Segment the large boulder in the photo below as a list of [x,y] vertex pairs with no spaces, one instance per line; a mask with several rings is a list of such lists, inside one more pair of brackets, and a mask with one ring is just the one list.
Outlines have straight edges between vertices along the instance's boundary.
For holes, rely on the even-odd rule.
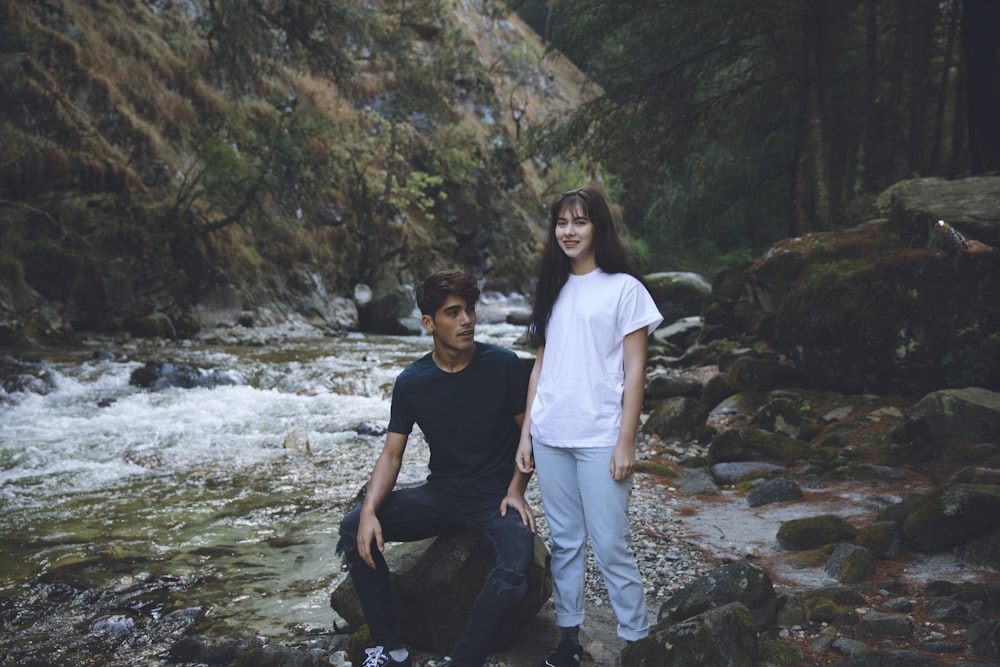
[[777,610],[777,597],[767,572],[758,566],[743,562],[735,562],[718,566],[707,574],[689,583],[673,595],[662,605],[658,615],[657,623],[662,626],[673,625],[710,609],[722,606],[731,602],[739,602],[747,608],[757,629],[764,632],[774,627]]
[[1000,309],[1000,264],[964,256],[941,235],[930,230],[940,217],[990,243],[997,241],[997,226],[985,222],[1000,220],[1000,177],[956,181],[924,180],[899,186],[882,197],[879,213],[885,216],[850,228],[812,234],[779,242],[743,273],[747,289],[733,309],[734,329],[764,340],[790,360],[809,385],[849,393],[897,393],[914,396],[947,387],[970,386],[1000,389],[1000,342],[992,334]]
[[934,552],[952,548],[1000,527],[1000,487],[988,485],[964,484],[955,484],[936,490],[914,503],[902,526],[905,543],[912,550],[922,552]]
[[909,445],[911,458],[929,459],[952,453],[954,445],[994,441],[1000,432],[1000,393],[979,387],[945,389],[928,393],[910,408],[898,436]]
[[645,275],[644,279],[657,306],[664,318],[664,324],[669,324],[686,317],[700,315],[703,308],[708,302],[713,288],[701,275],[684,272],[662,272]]
[[[384,554],[389,567],[394,609],[404,637],[408,644],[419,649],[446,653],[450,651],[465,624],[470,609],[492,564],[492,558],[487,547],[479,542],[471,532],[459,531],[416,542],[391,545]],[[543,541],[535,537],[535,557],[528,574],[528,593],[508,615],[494,648],[502,648],[517,639],[524,626],[538,611],[551,594],[550,555]],[[331,607],[352,626],[356,628],[364,624],[365,620],[352,580],[346,576],[331,593]]]
[[719,607],[715,607],[671,625],[655,629],[649,636],[626,647],[621,654],[621,667],[712,667],[716,666],[739,667],[755,667],[759,666],[757,632],[750,612],[742,603],[735,602]]

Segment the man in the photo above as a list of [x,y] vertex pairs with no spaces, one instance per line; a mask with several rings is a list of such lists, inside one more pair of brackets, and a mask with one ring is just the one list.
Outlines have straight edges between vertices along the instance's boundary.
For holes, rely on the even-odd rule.
[[[454,667],[481,667],[508,610],[527,593],[526,572],[534,556],[534,517],[523,495],[529,476],[515,469],[514,456],[524,415],[528,369],[510,350],[475,342],[476,304],[480,294],[474,276],[456,270],[433,273],[416,290],[423,328],[433,337],[433,350],[406,368],[395,380],[386,442],[373,470],[363,502],[348,513],[341,524],[338,552],[344,552],[375,647],[368,648],[364,667],[411,666],[411,661],[393,614],[388,570],[382,552],[386,541],[416,541],[458,528],[471,529],[491,550],[495,560],[453,650]],[[429,476],[422,486],[393,490],[412,425],[418,424],[430,449]]]

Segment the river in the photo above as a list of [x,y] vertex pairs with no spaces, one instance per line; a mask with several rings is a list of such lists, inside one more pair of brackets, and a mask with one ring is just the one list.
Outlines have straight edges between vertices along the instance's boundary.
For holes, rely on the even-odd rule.
[[[342,574],[335,548],[337,524],[363,485],[382,446],[393,380],[408,363],[430,350],[429,336],[324,335],[307,327],[286,325],[175,343],[93,341],[82,348],[34,353],[27,362],[7,357],[7,389],[0,394],[0,662],[5,665],[166,665],[165,651],[182,636],[193,632],[256,638],[260,642],[291,643],[330,631],[329,593]],[[131,374],[151,359],[205,370],[206,386],[150,390],[130,385]],[[426,475],[427,449],[418,430],[411,439],[400,480],[413,483]],[[481,321],[477,340],[513,347],[524,327]]]

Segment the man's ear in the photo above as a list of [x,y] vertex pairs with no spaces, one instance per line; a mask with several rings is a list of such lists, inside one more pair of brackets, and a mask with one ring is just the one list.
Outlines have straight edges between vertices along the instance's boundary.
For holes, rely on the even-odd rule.
[[434,321],[431,315],[424,314],[421,319],[422,325],[425,330],[429,334],[433,334],[434,330]]

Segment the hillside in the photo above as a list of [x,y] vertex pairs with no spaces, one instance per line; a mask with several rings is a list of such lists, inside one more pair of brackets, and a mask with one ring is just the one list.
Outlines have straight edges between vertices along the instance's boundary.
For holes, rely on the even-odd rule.
[[0,0],[0,65],[3,69],[0,124],[0,343],[71,341],[84,331],[185,337],[205,326],[249,316],[263,322],[301,314],[326,327],[395,331],[394,314],[415,279],[438,267],[459,266],[484,277],[484,289],[527,291],[545,202],[552,189],[575,184],[585,175],[572,167],[545,164],[524,153],[519,135],[532,124],[574,108],[584,91],[584,78],[566,59],[547,54],[537,36],[514,15],[500,15],[491,2],[423,3],[419,13],[401,3],[321,2],[302,5],[254,0],[233,1],[212,15],[207,2],[155,0],[27,3]]

